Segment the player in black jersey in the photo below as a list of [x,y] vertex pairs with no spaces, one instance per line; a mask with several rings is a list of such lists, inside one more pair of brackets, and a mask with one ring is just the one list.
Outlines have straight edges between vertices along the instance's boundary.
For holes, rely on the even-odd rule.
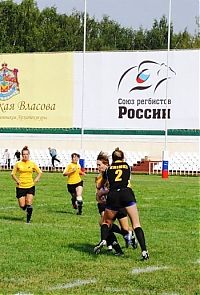
[[[104,219],[103,218],[106,207],[106,201],[107,195],[109,191],[109,186],[107,185],[107,181],[102,187],[103,179],[103,174],[108,167],[109,165],[109,159],[107,154],[101,151],[97,157],[97,165],[99,173],[99,174],[96,178],[96,198],[99,212],[101,216],[100,223],[99,221],[100,227],[102,224]],[[110,234],[108,238],[107,239],[107,246],[110,248],[114,241],[114,244],[118,243],[116,238],[114,234],[112,233],[117,233],[122,235],[125,241],[126,245],[126,247],[131,246],[135,249],[137,248],[137,242],[135,238],[134,234],[131,228],[129,228],[127,213],[125,208],[121,208],[117,213],[114,219],[118,219],[120,225],[120,229],[116,224],[113,224],[110,230]],[[116,247],[117,246],[113,246],[114,249],[119,253],[120,253],[119,246],[118,247],[117,245],[118,249],[115,249]]]
[[126,208],[127,212],[129,216],[136,236],[141,248],[142,252],[142,259],[146,261],[149,257],[148,251],[146,247],[144,233],[140,225],[139,216],[136,203],[136,199],[133,190],[129,187],[130,177],[130,168],[128,164],[124,160],[124,153],[118,147],[112,154],[112,163],[104,173],[103,177],[104,181],[108,181],[109,185],[109,192],[107,196],[106,209],[104,214],[104,218],[103,222],[101,226],[101,240],[98,245],[94,249],[95,253],[99,252],[102,247],[106,244],[106,240],[109,234],[110,229],[112,225],[112,222],[120,208]]

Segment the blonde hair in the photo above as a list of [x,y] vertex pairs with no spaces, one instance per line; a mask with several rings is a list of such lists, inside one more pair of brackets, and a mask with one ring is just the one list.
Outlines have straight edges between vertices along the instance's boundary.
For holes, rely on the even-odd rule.
[[108,165],[109,165],[109,158],[108,154],[102,151],[98,154],[97,159],[97,160],[101,161],[103,164]]
[[112,160],[115,161],[120,160],[124,160],[124,155],[123,151],[118,148],[120,147],[115,148],[115,149],[112,154]]

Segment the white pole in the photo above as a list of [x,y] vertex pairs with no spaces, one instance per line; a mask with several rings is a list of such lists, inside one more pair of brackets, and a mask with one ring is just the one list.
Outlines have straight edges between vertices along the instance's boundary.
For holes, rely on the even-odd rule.
[[86,43],[86,26],[87,8],[87,0],[84,0],[84,29],[83,46],[83,59],[82,76],[82,93],[81,110],[81,152],[83,148],[83,144],[84,128],[84,106],[85,88],[85,61]]
[[169,70],[169,59],[170,45],[171,29],[171,0],[169,0],[169,7],[168,24],[168,39],[167,56],[167,72],[166,89],[166,111],[165,128],[165,144],[164,148],[167,152],[167,125],[168,121],[167,119],[168,103],[168,86]]
[[169,0],[169,4],[168,19],[168,37],[167,56],[167,71],[166,90],[166,108],[165,127],[165,140],[164,149],[162,157],[162,178],[168,178],[168,159],[167,142],[168,124],[168,87],[169,69],[169,60],[170,46],[171,28],[171,1],[173,0]]

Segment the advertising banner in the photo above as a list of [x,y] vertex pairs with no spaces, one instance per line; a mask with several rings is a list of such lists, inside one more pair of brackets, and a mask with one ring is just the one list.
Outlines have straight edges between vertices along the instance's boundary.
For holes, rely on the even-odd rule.
[[[166,123],[168,129],[199,129],[199,50],[169,51],[169,61],[167,67],[167,51],[131,52],[111,52],[87,53],[85,65],[85,89],[83,105],[83,127],[86,129],[111,129],[156,130],[164,130]],[[78,105],[81,105],[81,89],[79,85],[81,78],[81,55],[76,53],[75,72],[79,74],[79,79],[74,79],[75,86],[74,91],[75,95],[76,113],[74,113],[74,126],[80,126],[81,112],[77,113]]]
[[73,53],[48,53],[44,54],[0,54],[0,127],[50,128],[55,128],[72,127],[73,115],[72,109],[73,105]]
[[180,50],[169,52],[167,66],[167,51],[105,52],[85,52],[85,66],[83,71],[83,52],[72,53],[0,54],[0,127],[37,128],[70,128],[132,130],[158,130],[171,129],[199,129],[199,56],[200,50]]

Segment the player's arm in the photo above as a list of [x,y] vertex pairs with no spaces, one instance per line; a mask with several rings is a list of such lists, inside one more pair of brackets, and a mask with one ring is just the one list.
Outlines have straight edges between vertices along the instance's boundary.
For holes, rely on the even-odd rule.
[[63,176],[68,176],[75,172],[77,168],[76,167],[72,168],[69,164],[65,169],[63,173]]
[[16,174],[17,172],[17,164],[16,164],[13,169],[11,173],[11,176],[16,183],[18,186],[19,184],[19,180]]
[[79,175],[85,176],[86,174],[84,171],[80,170]]
[[40,182],[39,181],[42,174],[42,171],[35,163],[34,167],[34,171],[38,172],[37,173],[37,174],[36,178],[35,176],[34,183]]
[[105,203],[106,202],[106,198],[107,192],[106,193],[104,189],[98,190],[97,188],[96,193],[96,201],[99,203]]

